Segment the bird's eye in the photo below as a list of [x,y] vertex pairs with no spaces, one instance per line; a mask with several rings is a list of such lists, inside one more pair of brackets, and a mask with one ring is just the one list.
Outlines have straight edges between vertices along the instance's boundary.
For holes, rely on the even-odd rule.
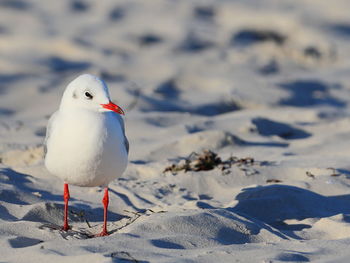
[[88,92],[85,92],[85,97],[90,100],[94,99],[93,98],[92,94]]

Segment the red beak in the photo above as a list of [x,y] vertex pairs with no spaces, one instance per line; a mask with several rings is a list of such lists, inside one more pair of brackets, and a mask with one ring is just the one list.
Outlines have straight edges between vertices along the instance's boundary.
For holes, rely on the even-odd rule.
[[110,101],[108,104],[101,104],[102,107],[111,111],[113,111],[119,114],[125,115],[123,110],[117,105]]

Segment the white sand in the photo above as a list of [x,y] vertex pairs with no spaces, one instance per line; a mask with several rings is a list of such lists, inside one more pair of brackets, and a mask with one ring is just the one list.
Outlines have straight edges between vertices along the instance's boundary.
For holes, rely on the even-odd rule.
[[[350,255],[350,180],[350,73],[350,33],[349,4],[347,0],[327,1],[305,0],[265,1],[102,1],[4,1],[0,4],[0,262],[299,262],[348,262]],[[43,165],[43,143],[48,116],[57,109],[63,90],[68,82],[83,72],[99,75],[108,83],[113,99],[126,110],[126,127],[130,145],[130,163],[123,177],[111,183],[109,225],[111,236],[100,238],[88,238],[89,234],[99,232],[103,225],[102,189],[71,187],[70,218],[73,229],[67,233],[59,230],[63,218],[62,181],[50,175]],[[234,165],[224,173],[218,169],[196,172],[163,173],[164,169],[194,151],[198,152],[210,148],[224,160],[232,156],[254,158],[254,165]]]

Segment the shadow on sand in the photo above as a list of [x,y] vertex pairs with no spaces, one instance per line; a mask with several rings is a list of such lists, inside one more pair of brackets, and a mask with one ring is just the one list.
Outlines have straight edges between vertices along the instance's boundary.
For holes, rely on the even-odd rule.
[[[260,186],[243,189],[235,198],[239,202],[233,207],[225,208],[229,211],[240,214],[245,217],[257,219],[277,229],[287,236],[297,239],[302,239],[293,231],[300,231],[304,229],[311,228],[312,226],[304,223],[296,224],[288,224],[283,221],[292,219],[297,220],[303,220],[309,218],[325,218],[340,214],[344,214],[344,222],[350,222],[349,216],[345,215],[350,213],[350,195],[332,196],[324,196],[305,189],[293,186],[276,184],[277,185]],[[197,207],[203,209],[218,209],[218,207],[214,207],[202,200],[197,202]]]
[[339,108],[342,108],[346,106],[346,102],[338,98],[333,97],[330,93],[330,89],[340,89],[340,85],[329,85],[317,80],[299,80],[297,81],[289,82],[280,84],[280,87],[291,92],[291,97],[280,100],[280,104],[283,105],[301,107],[308,107],[316,105],[327,105]]
[[251,121],[255,126],[257,131],[260,135],[267,136],[277,135],[278,136],[284,139],[302,139],[307,138],[311,136],[311,134],[303,130],[296,128],[295,128],[288,124],[271,120],[264,118],[255,118]]
[[285,185],[271,185],[267,186],[259,186],[250,188],[246,188],[235,197],[239,201],[236,206],[229,209],[235,212],[242,213],[251,217],[256,218],[278,229],[288,235],[294,238],[299,238],[290,231],[299,231],[305,228],[309,228],[312,226],[305,224],[288,224],[282,221],[290,219],[301,220],[309,218],[321,218],[333,216],[339,214],[346,214],[350,213],[350,208],[349,203],[350,199],[350,195],[334,196],[329,197],[318,194],[311,191],[293,186]]

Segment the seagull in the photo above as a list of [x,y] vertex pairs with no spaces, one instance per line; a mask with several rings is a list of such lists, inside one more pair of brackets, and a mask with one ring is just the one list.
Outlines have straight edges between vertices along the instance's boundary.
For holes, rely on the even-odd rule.
[[99,186],[104,187],[104,196],[102,200],[104,207],[104,222],[102,232],[95,236],[104,236],[108,235],[107,226],[107,213],[109,201],[108,190],[108,184],[115,179],[121,177],[127,166],[128,160],[129,144],[125,134],[124,122],[121,116],[125,113],[119,106],[111,102],[109,92],[107,86],[104,81],[95,76],[88,74],[83,74],[70,82],[64,92],[59,108],[51,117],[48,122],[47,131],[45,141],[45,166],[50,173],[60,178],[64,181],[63,197],[65,205],[64,208],[64,220],[62,230],[67,231],[70,229],[67,218],[68,214],[68,201],[70,198],[68,184],[86,187],[94,187]]

